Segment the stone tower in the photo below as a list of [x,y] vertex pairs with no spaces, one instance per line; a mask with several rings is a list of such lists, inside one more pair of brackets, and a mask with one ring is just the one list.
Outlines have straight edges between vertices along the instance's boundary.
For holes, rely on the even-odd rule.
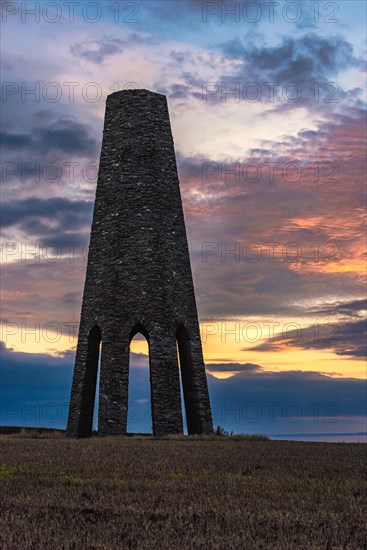
[[184,220],[167,101],[164,95],[140,89],[117,92],[108,96],[107,101],[100,163],[80,324],[67,430],[69,436],[85,437],[91,435],[100,346],[102,342],[99,392],[98,433],[105,435],[126,434],[130,342],[137,333],[142,333],[148,340],[153,431],[157,435],[183,433],[178,360],[178,349],[186,414],[189,434],[212,432],[212,420]]

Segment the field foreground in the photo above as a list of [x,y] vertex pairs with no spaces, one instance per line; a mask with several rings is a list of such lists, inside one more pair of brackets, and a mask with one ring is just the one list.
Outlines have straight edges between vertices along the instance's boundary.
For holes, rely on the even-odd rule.
[[54,439],[26,439],[3,435],[0,439],[0,489],[1,497],[0,548],[5,549],[91,549],[104,548],[230,549],[361,549],[365,547],[366,520],[365,515],[366,493],[366,444],[351,444],[262,441],[238,441],[227,438],[204,440],[186,438],[178,439],[158,439],[137,437],[93,438],[86,440],[69,440],[62,436]]

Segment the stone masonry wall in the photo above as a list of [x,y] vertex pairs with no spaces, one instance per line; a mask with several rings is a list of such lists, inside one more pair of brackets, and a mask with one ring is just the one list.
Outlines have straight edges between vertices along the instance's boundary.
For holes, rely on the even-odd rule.
[[91,432],[99,345],[102,340],[98,432],[103,435],[126,433],[127,417],[129,355],[130,341],[137,332],[144,333],[149,344],[153,434],[183,433],[178,363],[176,342],[179,348],[183,387],[189,433],[211,433],[212,421],[191,270],[173,143],[166,96],[145,90],[128,90],[108,95],[102,147],[81,316],[67,432],[71,436],[88,436]]

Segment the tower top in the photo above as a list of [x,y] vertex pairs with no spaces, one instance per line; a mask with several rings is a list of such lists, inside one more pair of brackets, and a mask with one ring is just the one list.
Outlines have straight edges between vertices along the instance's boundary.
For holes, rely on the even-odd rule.
[[158,97],[165,98],[167,97],[163,94],[162,94],[145,89],[139,89],[130,89],[117,91],[112,93],[107,96],[107,101],[109,98],[113,99],[117,98],[138,97]]

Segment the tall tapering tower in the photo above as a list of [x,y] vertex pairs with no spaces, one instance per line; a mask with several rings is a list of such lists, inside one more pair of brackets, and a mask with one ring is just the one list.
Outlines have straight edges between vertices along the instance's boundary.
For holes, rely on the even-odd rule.
[[99,392],[98,432],[103,435],[124,434],[127,426],[129,358],[130,341],[139,331],[148,339],[153,433],[159,435],[183,432],[178,361],[178,349],[188,429],[189,433],[211,433],[212,420],[186,234],[166,96],[141,89],[117,92],[108,96],[107,100],[102,147],[80,324],[67,430],[69,436],[85,437],[91,435],[100,345],[102,349]]

